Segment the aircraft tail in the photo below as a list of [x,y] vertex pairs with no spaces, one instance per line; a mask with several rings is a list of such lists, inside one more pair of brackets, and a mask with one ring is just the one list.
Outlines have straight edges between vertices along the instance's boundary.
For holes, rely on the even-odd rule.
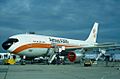
[[95,22],[93,27],[88,38],[87,37],[86,42],[95,43],[96,43],[97,36],[98,30],[98,25],[100,25],[96,22]]

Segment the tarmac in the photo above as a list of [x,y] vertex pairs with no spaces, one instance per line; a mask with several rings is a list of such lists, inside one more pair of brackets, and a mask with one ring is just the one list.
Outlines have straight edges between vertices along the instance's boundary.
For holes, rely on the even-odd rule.
[[113,66],[99,66],[95,65],[97,66],[87,67],[81,66],[80,64],[76,64],[60,65],[49,65],[33,64],[34,65],[28,64],[30,65],[0,65],[0,79],[120,79],[120,67],[118,66],[113,67]]

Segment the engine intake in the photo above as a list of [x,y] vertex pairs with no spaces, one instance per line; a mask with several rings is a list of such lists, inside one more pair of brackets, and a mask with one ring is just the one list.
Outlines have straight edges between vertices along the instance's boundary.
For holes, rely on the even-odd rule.
[[74,62],[76,59],[76,54],[73,52],[69,52],[67,56],[70,62]]
[[74,50],[76,51],[72,51],[68,52],[68,55],[67,56],[69,61],[71,62],[75,62],[76,63],[80,62],[83,56],[83,55],[80,50]]

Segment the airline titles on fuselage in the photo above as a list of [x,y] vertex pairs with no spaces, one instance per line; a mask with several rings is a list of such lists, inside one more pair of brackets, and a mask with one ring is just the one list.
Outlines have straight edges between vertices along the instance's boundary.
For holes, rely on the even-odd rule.
[[53,43],[69,43],[69,41],[65,39],[61,39],[49,38],[49,40]]

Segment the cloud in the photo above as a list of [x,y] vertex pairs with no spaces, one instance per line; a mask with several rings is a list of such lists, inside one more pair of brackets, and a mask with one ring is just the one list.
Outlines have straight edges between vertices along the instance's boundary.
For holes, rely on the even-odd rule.
[[[6,36],[7,37],[13,34],[29,32],[29,31],[33,31],[38,33],[41,34],[57,36],[64,37],[79,39],[81,38],[85,39],[89,33],[89,32],[91,29],[94,22],[96,21],[100,23],[99,32],[100,36],[98,37],[103,41],[101,37],[104,37],[105,40],[107,40],[111,39],[110,35],[114,36],[115,37],[114,40],[119,40],[120,36],[116,34],[119,34],[119,29],[118,31],[120,24],[119,22],[120,18],[120,10],[119,12],[120,7],[119,5],[120,1],[111,0],[113,1],[105,0],[104,1],[102,0],[98,1],[94,0],[90,1],[86,0],[11,0],[2,0],[0,3],[0,31],[5,37],[1,36],[2,38],[1,40],[5,39]],[[114,31],[114,35],[113,33]]]
[[11,15],[15,14],[18,14],[22,12],[26,12],[30,11],[30,1],[28,0],[21,0],[23,1],[19,0],[14,0],[10,1],[7,1],[5,5],[1,5],[4,7],[1,9],[2,12],[8,14],[13,14]]

